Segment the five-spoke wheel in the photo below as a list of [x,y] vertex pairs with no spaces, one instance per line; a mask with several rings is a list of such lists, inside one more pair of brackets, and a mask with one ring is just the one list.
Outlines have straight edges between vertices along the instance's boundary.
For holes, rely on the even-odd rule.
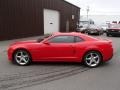
[[31,60],[30,54],[26,51],[24,50],[18,50],[14,53],[14,57],[12,58],[14,58],[14,62],[19,65],[22,66],[24,66],[30,64]]
[[91,51],[87,53],[84,57],[84,61],[85,65],[87,65],[89,67],[96,67],[101,63],[102,59],[102,57],[100,53],[96,51]]

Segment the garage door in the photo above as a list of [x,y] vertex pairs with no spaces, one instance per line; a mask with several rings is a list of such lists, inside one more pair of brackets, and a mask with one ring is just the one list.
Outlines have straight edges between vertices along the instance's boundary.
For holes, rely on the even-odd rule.
[[59,11],[54,10],[44,9],[44,34],[52,33],[55,32],[59,32],[59,27],[60,19],[60,15]]

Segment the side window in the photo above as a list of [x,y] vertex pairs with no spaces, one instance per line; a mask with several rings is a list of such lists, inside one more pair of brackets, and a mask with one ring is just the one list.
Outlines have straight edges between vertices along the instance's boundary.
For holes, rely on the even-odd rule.
[[48,41],[51,43],[73,43],[74,41],[74,36],[57,36],[55,37],[54,37]]
[[77,36],[75,36],[75,42],[82,42],[83,40],[83,39]]

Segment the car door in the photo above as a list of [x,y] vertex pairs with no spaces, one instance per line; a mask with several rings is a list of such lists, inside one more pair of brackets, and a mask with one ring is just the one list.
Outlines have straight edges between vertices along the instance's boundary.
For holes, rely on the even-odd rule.
[[64,60],[62,61],[67,60],[72,60],[76,58],[75,55],[74,39],[74,36],[67,36],[63,35],[65,36],[61,35],[63,36],[56,36],[44,42],[43,43],[42,47],[40,48],[40,52],[42,52],[40,55],[41,58],[47,60],[61,60],[59,61]]

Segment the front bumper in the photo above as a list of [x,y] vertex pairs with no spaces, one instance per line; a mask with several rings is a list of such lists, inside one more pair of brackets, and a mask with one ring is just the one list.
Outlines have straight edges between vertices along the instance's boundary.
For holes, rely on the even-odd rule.
[[99,31],[88,31],[89,34],[99,34]]
[[8,60],[12,61],[13,57],[12,58],[13,50],[12,48],[9,48],[7,52],[8,56]]

